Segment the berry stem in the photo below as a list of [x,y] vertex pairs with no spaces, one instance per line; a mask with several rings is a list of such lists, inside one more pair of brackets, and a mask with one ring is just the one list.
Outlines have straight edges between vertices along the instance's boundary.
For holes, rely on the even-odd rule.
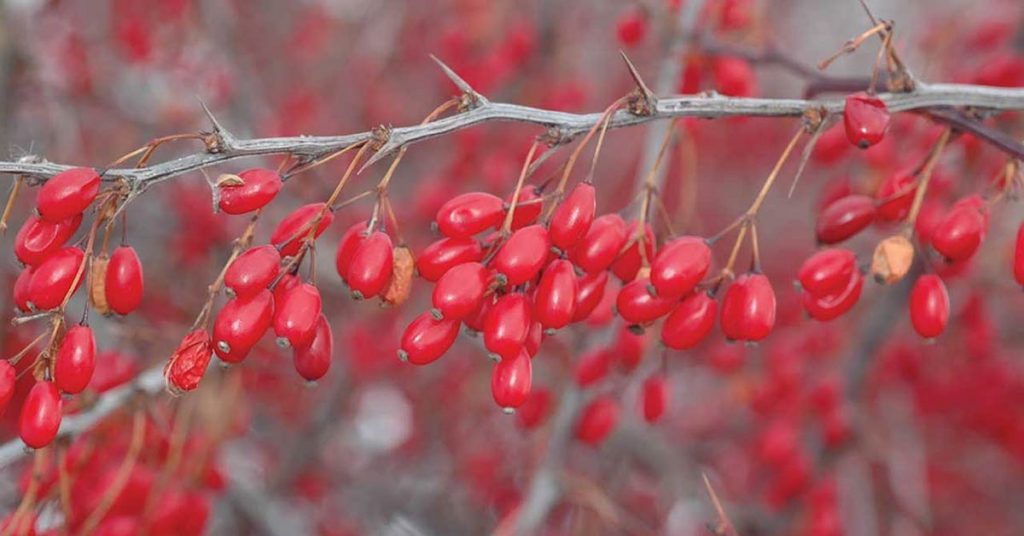
[[925,195],[933,173],[934,168],[941,154],[951,135],[951,128],[946,128],[940,136],[921,170],[921,178],[909,212],[905,221],[906,225],[904,232],[908,237],[912,235],[915,223],[921,209]]
[[511,199],[510,206],[506,214],[501,230],[501,235],[505,237],[509,236],[511,232],[511,228],[521,191],[529,168],[540,142],[535,140],[531,145],[524,162]]
[[93,532],[106,515],[119,495],[126,485],[140,453],[145,435],[146,423],[145,411],[136,408],[133,419],[131,441],[126,454],[112,482],[103,495],[95,508],[83,524],[79,534],[87,536]]

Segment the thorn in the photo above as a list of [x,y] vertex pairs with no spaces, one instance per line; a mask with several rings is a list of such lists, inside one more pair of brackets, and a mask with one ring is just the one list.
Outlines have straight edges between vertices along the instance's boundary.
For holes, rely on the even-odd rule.
[[878,21],[868,6],[865,0],[858,0],[861,6],[870,20],[873,25],[877,25]]
[[650,115],[654,112],[657,102],[657,98],[644,81],[635,66],[627,56],[624,51],[620,50],[620,54],[626,64],[629,74],[637,86],[637,89],[644,102],[640,103],[632,102],[630,105],[630,111],[636,115]]
[[202,98],[197,96],[196,97],[200,104],[205,114],[211,123],[213,127],[215,132],[220,133],[228,132],[221,124],[217,118],[214,115],[208,106]]
[[401,146],[401,143],[395,142],[393,138],[390,139],[373,154],[359,169],[356,174],[360,174],[365,170]]
[[489,103],[487,99],[476,91],[462,78],[456,73],[446,64],[435,55],[430,54],[431,59],[439,66],[447,78],[451,81],[465,94],[471,97],[476,103],[476,105],[485,105]]

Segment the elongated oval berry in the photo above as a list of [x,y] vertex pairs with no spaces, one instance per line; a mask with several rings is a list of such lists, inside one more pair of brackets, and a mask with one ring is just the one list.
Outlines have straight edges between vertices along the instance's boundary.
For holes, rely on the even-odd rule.
[[280,346],[302,349],[309,345],[315,333],[317,321],[321,312],[321,297],[317,287],[307,283],[300,283],[283,291],[279,299],[275,297],[273,320],[274,331],[278,338],[277,341]]
[[87,387],[95,369],[96,344],[92,329],[83,325],[76,325],[67,331],[59,349],[54,364],[54,382],[61,391],[71,394],[76,394],[81,392]]
[[917,187],[914,177],[906,173],[896,173],[888,176],[879,186],[875,196],[878,201],[877,214],[880,219],[887,221],[901,221],[908,215]]
[[916,333],[925,338],[933,338],[943,334],[948,322],[950,309],[949,299],[945,284],[937,275],[927,274],[919,277],[913,287],[909,301],[911,321]]
[[192,331],[185,336],[166,364],[164,370],[164,376],[167,389],[171,392],[179,394],[196,388],[204,375],[213,353],[210,336],[205,329],[200,328]]
[[62,417],[62,403],[58,389],[52,382],[40,380],[36,383],[29,392],[22,406],[19,423],[19,433],[22,440],[28,447],[36,449],[49,445],[57,435]]
[[416,260],[416,266],[418,274],[428,281],[436,282],[450,269],[454,266],[468,262],[480,262],[483,258],[483,251],[480,245],[474,238],[445,238],[433,243],[423,250]]
[[82,215],[78,214],[57,222],[48,221],[32,216],[27,219],[16,236],[14,244],[15,254],[19,261],[27,265],[34,266],[44,261],[48,256],[62,247],[74,234],[80,226],[82,219]]
[[17,309],[23,312],[29,312],[31,299],[30,290],[31,280],[36,268],[27,265],[19,274],[15,282],[12,293],[14,303]]
[[513,359],[523,348],[531,327],[531,305],[527,297],[519,293],[513,293],[500,297],[489,309],[485,319],[483,332],[484,344],[488,351],[498,356],[502,359]]
[[596,446],[602,443],[614,430],[618,422],[619,408],[617,401],[609,396],[604,395],[596,398],[585,406],[576,424],[575,433],[578,439],[592,446]]
[[325,316],[321,313],[318,318],[315,334],[309,346],[293,351],[293,363],[297,372],[307,381],[316,381],[323,377],[328,372],[332,360],[334,345],[333,335],[331,327]]
[[247,297],[252,296],[266,289],[278,276],[280,272],[281,257],[277,249],[271,245],[264,245],[250,248],[237,257],[229,266],[225,273],[224,284],[236,297]]
[[341,279],[347,282],[348,273],[355,253],[363,242],[368,234],[367,229],[367,221],[362,221],[354,224],[348,228],[339,240],[335,262],[336,270]]
[[377,231],[366,237],[354,253],[349,267],[347,281],[356,299],[367,299],[375,296],[385,290],[391,278],[393,265],[393,245],[389,236],[385,232]]
[[623,319],[632,324],[645,324],[653,321],[669,313],[675,303],[673,299],[656,296],[652,296],[648,290],[649,280],[645,279],[636,279],[622,287],[616,299],[616,308]]
[[832,244],[841,242],[859,233],[872,223],[875,217],[874,200],[866,195],[852,194],[839,199],[831,203],[821,211],[818,217],[816,229],[817,239],[821,244]]
[[587,273],[593,273],[605,271],[613,264],[628,240],[626,225],[623,219],[616,213],[602,215],[594,219],[587,233],[582,240],[572,251],[570,256],[573,262]]
[[417,365],[425,365],[435,361],[439,358],[455,343],[459,330],[460,321],[447,319],[436,320],[430,312],[425,312],[412,321],[404,331],[398,352],[399,359]]
[[517,419],[520,426],[527,430],[535,428],[545,420],[550,412],[553,397],[550,391],[544,388],[533,388],[525,403],[517,409]]
[[105,274],[105,293],[107,304],[111,310],[121,315],[126,315],[137,309],[141,303],[144,292],[144,283],[143,268],[135,249],[129,246],[121,246],[114,250],[109,259]]
[[961,204],[952,208],[939,222],[931,234],[931,245],[938,252],[951,261],[958,261],[968,259],[974,255],[987,232],[985,215],[975,207],[965,204]]
[[[537,188],[529,185],[525,185],[520,192],[515,211],[512,220],[511,229],[516,230],[535,223],[540,216],[543,208],[543,198]],[[511,193],[507,199],[507,203],[511,204]]]
[[226,363],[240,363],[269,329],[274,318],[274,296],[267,288],[251,295],[237,297],[228,301],[219,312],[214,322],[213,333],[213,346],[215,353]]
[[547,231],[542,225],[534,224],[523,228],[513,233],[506,243],[502,246],[492,261],[491,266],[495,271],[505,276],[507,285],[512,286],[520,285],[531,280],[537,275],[548,259],[550,244]]
[[324,211],[326,204],[321,202],[308,204],[296,209],[279,222],[271,236],[270,242],[279,248],[282,256],[293,256],[297,254],[303,241],[309,233],[315,220],[319,217],[320,219],[313,237],[314,239],[322,234],[332,223],[334,216],[330,209]]
[[100,187],[100,175],[92,168],[74,168],[62,172],[49,179],[40,189],[37,196],[36,205],[42,219],[52,222],[58,222],[80,214],[88,208],[98,195]]
[[692,348],[705,339],[714,325],[717,311],[717,302],[705,292],[697,291],[682,300],[668,316],[662,326],[661,340],[667,347],[679,350]]
[[853,275],[857,271],[855,254],[849,250],[841,248],[831,248],[818,251],[803,263],[798,273],[798,280],[802,288],[807,292],[817,297],[835,293],[847,287]]
[[462,238],[468,238],[481,232],[495,227],[501,223],[504,216],[504,203],[501,198],[488,193],[480,192],[472,192],[459,195],[445,203],[439,210],[436,217],[436,221],[439,231],[447,237]]
[[489,270],[478,262],[469,262],[457,266],[448,271],[437,283],[433,291],[432,300],[433,305],[438,317],[455,320],[461,320],[479,309],[486,293],[490,277]]
[[635,221],[630,223],[627,235],[628,239],[625,251],[621,253],[612,265],[611,269],[614,275],[624,283],[632,281],[640,270],[644,257],[649,262],[655,258],[655,238],[653,230],[649,224],[645,225],[643,242],[645,250],[641,256],[640,243],[637,232],[639,223]]
[[612,352],[606,348],[597,348],[583,354],[579,359],[574,366],[574,375],[576,383],[581,387],[587,387],[596,383],[607,376],[613,360]]
[[607,271],[602,271],[584,275],[578,279],[577,286],[576,307],[573,315],[572,322],[578,322],[587,319],[602,302],[609,277]]
[[690,292],[699,284],[706,274],[710,266],[712,258],[711,250],[703,238],[692,236],[682,236],[663,246],[651,263],[650,281],[656,291],[658,296],[666,298],[678,298]]
[[532,323],[526,339],[523,346],[531,358],[536,356],[544,339],[544,329],[540,322],[534,321]]
[[616,34],[619,42],[626,47],[632,47],[639,43],[644,37],[646,33],[647,21],[646,14],[640,9],[631,8],[622,12],[619,16],[616,23]]
[[649,423],[653,423],[659,420],[663,415],[667,407],[669,395],[667,382],[664,376],[656,373],[645,380],[642,387],[642,406],[644,419]]
[[851,143],[862,149],[866,149],[882,140],[889,126],[890,114],[884,102],[876,97],[861,93],[851,94],[846,98],[843,115],[845,129],[848,138]]
[[[1022,222],[1019,227],[1017,232],[1015,245],[1013,271],[1016,282],[1020,285],[1024,286],[1024,222]],[[16,303],[19,303],[17,300],[17,291],[16,294]],[[17,281],[21,281],[21,275]],[[18,288],[16,283],[15,290]]]
[[596,208],[596,192],[593,185],[585,182],[576,185],[573,190],[558,206],[552,215],[549,227],[549,234],[551,243],[563,251],[567,251],[578,243],[587,233],[594,219]]
[[525,403],[529,396],[532,384],[532,359],[524,348],[514,359],[505,359],[495,365],[492,374],[491,388],[493,399],[506,413],[510,413]]
[[802,296],[803,307],[811,317],[819,321],[829,321],[839,317],[851,309],[859,300],[863,285],[863,276],[858,270],[854,270],[847,282],[845,287],[835,293],[818,295],[808,292]]
[[257,210],[265,206],[272,201],[282,187],[283,183],[279,174],[273,170],[258,168],[253,168],[238,173],[237,177],[241,179],[242,184],[233,184],[229,181],[218,186],[220,194],[219,209],[226,213],[234,215],[243,214]]
[[[29,296],[31,304],[38,310],[50,310],[58,307],[72,290],[72,285],[84,259],[84,252],[76,247],[65,247],[54,253],[35,269],[29,284]],[[78,289],[85,278],[83,273],[79,278],[74,290]]]
[[765,275],[757,273],[747,273],[738,277],[728,288],[722,300],[721,315],[721,327],[727,338],[742,341],[758,341],[768,336],[774,326],[776,311],[776,300],[774,291],[769,280]]
[[15,368],[6,360],[0,360],[0,415],[3,415],[7,406],[14,394],[17,379]]
[[534,297],[534,319],[540,322],[545,329],[559,329],[569,324],[572,320],[576,308],[577,288],[577,280],[572,263],[567,260],[559,259],[548,265],[542,276]]

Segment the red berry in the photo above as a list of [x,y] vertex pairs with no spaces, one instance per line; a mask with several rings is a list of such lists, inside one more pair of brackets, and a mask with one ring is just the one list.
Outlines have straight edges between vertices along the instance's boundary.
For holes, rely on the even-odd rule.
[[87,387],[95,369],[96,344],[92,329],[83,325],[76,325],[67,331],[62,342],[54,363],[54,382],[61,391],[71,394],[76,394],[81,392]]
[[325,316],[320,313],[313,338],[308,347],[293,350],[293,362],[296,370],[306,381],[315,381],[323,377],[329,371],[334,348],[334,343],[332,329]]
[[110,257],[105,274],[105,294],[108,305],[115,312],[122,315],[126,315],[137,309],[143,299],[144,287],[143,269],[135,249],[129,246],[121,246],[114,250]]
[[943,333],[948,322],[950,309],[949,299],[945,284],[937,275],[927,274],[919,277],[915,283],[911,293],[909,304],[912,324],[916,332],[924,338],[935,338]]
[[277,343],[283,347],[291,346],[294,350],[304,348],[310,344],[315,333],[317,321],[321,313],[321,297],[317,287],[307,283],[300,283],[282,292],[280,299],[275,297],[273,320],[274,331],[278,338]]
[[416,262],[417,270],[420,276],[428,281],[436,282],[450,269],[454,266],[468,262],[480,262],[483,258],[483,251],[478,242],[471,238],[445,238],[430,245],[422,251]]
[[613,213],[600,216],[593,221],[588,232],[578,245],[571,251],[571,258],[573,262],[587,273],[603,272],[608,269],[619,255],[628,238],[625,222],[618,214]]
[[[84,252],[76,247],[65,247],[54,253],[34,270],[29,286],[29,296],[31,304],[38,310],[47,310],[54,309],[61,305],[68,294],[73,292],[71,287],[78,273],[84,259]],[[85,278],[83,273],[79,278],[74,290],[78,289]]]
[[868,196],[857,194],[852,194],[834,201],[821,211],[818,217],[816,233],[818,242],[825,244],[832,244],[841,242],[859,233],[872,223],[875,217],[874,200]]
[[337,272],[343,281],[347,281],[348,275],[352,260],[356,252],[365,239],[368,234],[366,221],[361,221],[350,226],[340,238],[336,255],[335,264]]
[[680,350],[693,348],[707,337],[715,322],[717,310],[717,302],[705,292],[697,291],[683,299],[668,316],[662,326],[661,337],[662,342],[669,348]]
[[531,305],[529,299],[524,295],[517,292],[500,297],[489,309],[485,320],[483,332],[484,344],[488,351],[498,356],[502,359],[514,359],[523,348],[531,327]]
[[627,372],[632,371],[640,362],[646,350],[647,345],[646,340],[646,335],[637,333],[632,330],[627,326],[623,325],[617,334],[615,342],[612,348],[612,353],[616,358],[620,367]]
[[831,248],[819,251],[804,261],[798,273],[798,281],[803,289],[816,297],[837,293],[846,288],[857,269],[856,264],[856,255],[850,250],[839,248]]
[[[1016,237],[1013,268],[1014,278],[1019,285],[1024,285],[1024,222],[1022,222],[1019,227]],[[23,276],[19,276],[19,282]],[[17,290],[17,283],[15,289]]]
[[536,356],[544,339],[544,329],[540,322],[533,321],[531,325],[530,330],[524,343],[524,347],[531,358]]
[[0,415],[3,414],[14,393],[17,381],[15,368],[6,360],[0,360]]
[[389,236],[385,232],[377,231],[368,236],[355,251],[352,257],[347,276],[347,281],[356,299],[368,299],[384,291],[391,279],[393,268],[393,245]]
[[643,40],[646,33],[647,22],[643,12],[636,9],[628,9],[621,14],[617,22],[616,34],[619,41],[624,47],[631,47],[636,45]]
[[36,381],[25,400],[21,411],[19,423],[19,433],[22,440],[28,447],[37,449],[49,445],[57,435],[62,417],[62,403],[58,389],[51,381]]
[[596,192],[594,186],[588,183],[578,183],[573,190],[558,206],[552,215],[549,227],[549,235],[551,243],[563,251],[567,251],[578,243],[587,233],[594,219],[596,208]]
[[80,226],[82,219],[82,215],[78,214],[57,222],[43,220],[34,216],[30,216],[23,225],[16,236],[14,244],[15,254],[19,261],[27,265],[34,266],[44,261],[47,257],[60,248],[71,238]]
[[456,320],[445,319],[440,321],[435,319],[430,312],[425,312],[412,321],[404,331],[398,353],[400,359],[416,365],[425,365],[437,360],[453,345],[458,334],[460,323]]
[[31,299],[30,290],[31,280],[35,272],[35,268],[31,266],[26,266],[19,274],[15,282],[12,293],[15,306],[22,312],[28,312],[30,309],[30,303]]
[[617,425],[619,413],[619,407],[616,400],[606,395],[594,399],[584,407],[577,423],[575,432],[578,439],[592,446],[596,446],[603,442],[611,433]]
[[915,179],[912,175],[904,173],[895,173],[888,176],[879,186],[875,196],[878,201],[877,214],[880,219],[888,221],[900,221],[906,218],[910,210],[917,187]]
[[172,392],[179,393],[190,391],[196,388],[204,375],[213,353],[210,337],[204,329],[196,329],[185,336],[165,367],[164,375],[168,390]]
[[721,328],[728,339],[747,341],[758,341],[768,336],[774,326],[776,311],[776,297],[770,282],[765,275],[757,273],[747,273],[738,277],[728,288],[722,300],[721,315]]
[[512,359],[504,359],[495,365],[492,374],[491,389],[494,400],[505,412],[510,412],[524,404],[528,398],[531,389],[532,379],[532,359],[524,349]]
[[255,294],[237,297],[228,301],[219,312],[214,322],[213,333],[213,348],[217,355],[226,363],[240,363],[268,330],[274,318],[274,296],[269,290],[263,289]]
[[517,286],[531,280],[537,275],[548,259],[550,244],[547,231],[543,226],[536,224],[515,231],[494,257],[491,266],[496,272],[505,276],[507,286]]
[[843,116],[847,137],[851,143],[862,149],[866,149],[882,140],[889,126],[890,114],[884,102],[877,98],[863,93],[850,94],[846,99]]
[[270,242],[279,248],[282,256],[293,256],[298,253],[302,243],[311,230],[314,220],[320,217],[313,238],[320,236],[332,223],[334,216],[330,209],[323,211],[326,205],[322,203],[311,203],[296,209],[279,222],[271,236]]
[[650,280],[658,296],[666,298],[677,298],[689,293],[701,282],[709,269],[712,258],[711,250],[703,238],[691,236],[683,236],[663,246],[651,264]]
[[271,283],[278,277],[280,270],[281,257],[276,248],[271,245],[251,247],[236,258],[229,266],[225,273],[224,284],[236,297],[248,297],[256,294],[268,288]]
[[225,213],[234,215],[243,214],[257,210],[265,206],[272,201],[282,187],[283,183],[279,174],[272,170],[256,168],[243,171],[237,174],[244,184],[238,185],[219,185],[220,196],[219,207]]
[[497,226],[501,223],[504,216],[504,202],[498,197],[491,194],[480,192],[472,192],[460,195],[446,202],[439,210],[436,217],[436,221],[439,231],[447,237],[462,238],[468,238],[479,233]]
[[980,245],[987,231],[987,223],[985,215],[976,207],[965,203],[957,203],[938,223],[931,233],[931,244],[934,249],[950,261],[960,261],[972,257]]
[[641,255],[639,238],[637,234],[639,222],[632,222],[627,233],[628,238],[626,250],[621,253],[611,267],[612,273],[624,283],[628,283],[634,279],[641,268],[643,259],[646,258],[648,262],[655,258],[655,239],[653,231],[649,224],[645,225],[644,234],[644,255]]
[[851,309],[859,300],[863,285],[863,276],[859,271],[854,270],[845,287],[833,293],[816,295],[810,292],[804,293],[802,298],[804,308],[811,317],[820,321],[827,321],[837,318]]
[[74,168],[62,172],[54,176],[45,183],[38,192],[36,205],[42,219],[52,222],[58,222],[80,214],[86,210],[97,196],[100,188],[100,177],[94,169],[88,168]]
[[661,374],[655,374],[645,380],[642,387],[642,405],[644,418],[648,423],[653,423],[659,420],[663,415],[666,409],[668,402],[668,385],[666,379]]
[[[526,185],[520,191],[511,226],[512,230],[517,230],[528,225],[535,223],[541,214],[543,208],[542,197],[536,188]],[[507,201],[511,204],[511,193]]]
[[574,366],[574,374],[576,382],[580,387],[587,387],[596,383],[607,376],[612,362],[612,356],[609,350],[605,348],[597,348],[582,355]]
[[724,95],[738,97],[752,97],[757,91],[757,84],[754,72],[749,62],[742,58],[729,56],[724,56],[713,59],[712,72],[717,91]]
[[546,329],[559,329],[569,324],[572,320],[576,308],[577,288],[577,280],[573,266],[568,260],[560,259],[548,265],[542,276],[534,297],[534,318]]
[[531,390],[525,402],[517,410],[517,419],[520,425],[526,429],[533,429],[544,421],[550,412],[552,401],[552,396],[549,390],[542,388],[535,388]]
[[478,262],[469,262],[457,266],[448,271],[438,282],[433,291],[432,300],[433,305],[439,317],[454,320],[461,320],[479,309],[487,291],[490,278],[489,270]]
[[588,274],[578,278],[577,285],[576,305],[572,320],[573,322],[577,322],[587,319],[601,303],[603,298],[608,281],[608,273],[604,271]]
[[297,274],[291,273],[282,275],[272,289],[271,289],[274,297],[275,303],[281,302],[286,294],[294,287],[298,285],[302,282],[300,277]]
[[653,321],[669,313],[676,302],[672,299],[651,295],[648,288],[650,282],[646,279],[637,279],[622,287],[616,299],[616,308],[623,319],[632,324],[645,324]]

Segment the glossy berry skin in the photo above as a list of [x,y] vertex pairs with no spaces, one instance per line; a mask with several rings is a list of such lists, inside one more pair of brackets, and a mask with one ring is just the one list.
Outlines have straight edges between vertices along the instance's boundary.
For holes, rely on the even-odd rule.
[[[279,222],[271,236],[270,242],[279,248],[282,256],[293,256],[297,254],[303,241],[309,233],[315,219],[320,216],[325,207],[325,203],[311,203],[296,209]],[[313,238],[320,236],[332,223],[334,216],[331,210],[326,210],[317,225]]]
[[144,280],[142,264],[134,248],[127,246],[121,246],[114,250],[110,257],[105,274],[105,290],[107,302],[111,310],[121,315],[126,315],[136,310],[141,303],[144,292]]
[[77,325],[67,331],[56,356],[54,367],[54,382],[59,390],[71,394],[76,394],[81,392],[87,387],[95,369],[96,355],[96,344],[92,329],[87,326]]
[[532,359],[524,348],[512,359],[504,359],[495,365],[492,372],[491,389],[493,398],[497,405],[507,412],[511,412],[525,403],[530,394],[532,382]]
[[574,263],[587,273],[594,273],[606,271],[615,261],[628,239],[626,225],[623,219],[618,214],[612,213],[595,218],[586,235],[572,250],[570,257]]
[[859,300],[863,286],[864,277],[859,271],[854,270],[845,287],[833,293],[817,295],[807,292],[802,297],[802,302],[805,310],[811,318],[820,321],[829,321],[839,317],[851,309]]
[[573,315],[572,322],[578,322],[587,319],[601,303],[604,296],[605,289],[607,285],[609,276],[607,271],[602,271],[591,274],[587,274],[579,278],[577,282],[576,306]]
[[348,270],[347,281],[352,291],[353,296],[359,299],[366,299],[378,295],[386,288],[391,278],[393,267],[393,245],[389,236],[385,232],[377,231],[368,236],[359,246],[354,253]]
[[717,302],[705,292],[697,291],[682,300],[668,316],[662,326],[661,337],[662,342],[669,348],[680,350],[693,348],[707,337],[714,325],[718,306]]
[[453,320],[436,320],[429,312],[425,312],[412,321],[407,327],[402,336],[398,353],[401,360],[417,365],[424,365],[434,362],[444,354],[454,343],[458,334],[460,322]]
[[651,266],[650,280],[658,296],[666,298],[677,298],[691,292],[703,279],[709,269],[712,259],[712,253],[705,240],[699,237],[691,236],[684,236],[674,240],[663,247],[652,261]]
[[492,261],[491,266],[495,271],[505,276],[507,286],[517,286],[531,280],[537,275],[548,259],[550,245],[547,229],[540,225],[534,224],[523,228],[513,233],[506,243],[500,249]]
[[873,199],[867,196],[858,194],[853,194],[841,198],[831,203],[819,213],[816,229],[817,240],[823,244],[833,244],[841,242],[859,233],[872,223],[876,213]]
[[3,415],[7,406],[14,394],[16,383],[16,369],[6,360],[0,360],[0,415]]
[[[1013,267],[1013,272],[1015,280],[1018,284],[1024,286],[1024,222],[1022,222],[1019,227],[1017,232],[1015,244]],[[19,276],[19,282],[21,277]]]
[[646,33],[647,22],[642,11],[635,9],[628,9],[619,16],[616,26],[616,35],[620,44],[626,47],[633,47],[643,40]]
[[49,445],[57,435],[62,417],[62,403],[58,389],[51,381],[37,381],[30,391],[22,406],[19,423],[19,433],[22,440],[28,447],[36,449]]
[[[65,247],[54,253],[45,261],[36,268],[29,284],[29,297],[36,310],[50,310],[59,306],[71,289],[72,284],[84,259],[84,252],[76,247]],[[83,273],[74,289],[79,288],[85,278]]]
[[42,186],[37,195],[36,206],[42,219],[55,223],[80,214],[92,204],[99,192],[100,186],[100,177],[94,169],[88,168],[73,168],[55,175]]
[[877,215],[879,219],[887,221],[901,221],[906,218],[911,207],[916,190],[916,181],[912,175],[904,173],[890,174],[880,185],[876,193],[876,199],[878,200]]
[[32,216],[27,219],[15,237],[14,246],[14,252],[19,261],[30,266],[35,266],[43,262],[48,256],[62,247],[74,234],[80,226],[82,219],[82,215],[78,214],[57,222],[51,222]]
[[642,386],[642,406],[644,419],[649,423],[653,423],[659,420],[663,416],[668,404],[669,395],[667,382],[664,376],[656,374],[646,379]]
[[[511,226],[511,230],[517,230],[521,228],[535,223],[542,213],[543,203],[538,201],[543,198],[536,188],[527,185],[522,188],[519,195]],[[511,205],[511,194],[507,200]]]
[[738,277],[728,288],[722,300],[720,323],[723,331],[728,339],[743,341],[758,341],[764,339],[771,331],[774,326],[776,313],[776,300],[774,291],[767,277],[759,273],[747,273]]
[[336,270],[339,276],[343,281],[347,281],[348,273],[355,253],[363,242],[368,234],[366,221],[362,221],[354,224],[348,228],[339,240],[335,261]]
[[582,411],[575,429],[575,435],[579,440],[592,446],[600,445],[614,430],[618,422],[619,414],[619,406],[616,400],[609,396],[605,395],[596,398],[586,405]]
[[635,279],[640,268],[644,257],[649,261],[655,258],[655,238],[653,230],[649,224],[645,225],[643,242],[645,255],[641,255],[640,242],[637,232],[639,223],[634,221],[629,226],[627,234],[628,239],[626,248],[613,263],[611,269],[614,275],[620,279],[625,284]]
[[275,297],[273,320],[274,331],[278,338],[278,345],[295,349],[304,348],[310,344],[315,333],[316,325],[321,312],[321,296],[316,287],[307,283],[301,283],[284,291],[279,299]]
[[572,320],[576,308],[577,286],[577,280],[572,263],[567,260],[559,259],[548,265],[543,274],[534,297],[534,319],[540,322],[543,327],[549,329],[559,329],[569,324]]
[[280,272],[281,256],[273,245],[264,245],[250,248],[237,257],[229,266],[225,273],[224,284],[235,297],[249,297],[257,294],[266,289],[278,276]]
[[911,292],[909,303],[911,320],[915,330],[922,338],[935,338],[943,333],[948,323],[950,310],[949,299],[945,284],[937,275],[931,274],[919,276]]
[[213,349],[221,360],[228,363],[238,363],[243,360],[271,326],[274,316],[274,296],[269,290],[263,289],[255,294],[244,297],[240,296],[228,301],[219,312],[214,322],[213,331]]
[[433,290],[432,300],[433,306],[440,318],[460,320],[470,315],[480,307],[487,289],[490,277],[489,270],[478,262],[469,262],[457,266],[448,271],[437,283]]
[[552,244],[563,251],[567,251],[578,243],[587,233],[594,219],[596,208],[596,191],[593,185],[586,183],[578,183],[573,190],[558,206],[552,215],[548,233]]
[[986,219],[984,214],[977,208],[968,204],[959,204],[951,209],[939,222],[931,234],[931,244],[934,249],[950,261],[961,261],[971,257],[975,254],[987,231]]
[[855,254],[849,250],[841,248],[830,248],[819,251],[804,261],[798,273],[798,280],[802,288],[807,292],[815,296],[822,296],[836,293],[846,288],[853,275],[857,270]]
[[648,279],[637,279],[622,287],[616,299],[616,309],[623,319],[632,324],[645,324],[653,321],[669,313],[676,302],[672,299],[651,295],[648,288],[649,283]]
[[273,170],[258,168],[254,168],[237,173],[245,184],[232,186],[228,185],[219,186],[220,198],[218,205],[220,210],[228,214],[237,215],[252,212],[265,206],[271,202],[281,189],[283,184],[280,175]]
[[15,282],[12,292],[13,301],[17,309],[22,312],[28,312],[30,309],[29,305],[31,300],[30,291],[31,280],[36,268],[29,266],[23,269],[19,274]]
[[862,149],[866,149],[882,140],[889,126],[890,120],[890,114],[884,102],[877,98],[863,93],[857,93],[846,97],[843,115],[845,130],[850,143]]
[[479,243],[471,238],[445,238],[430,245],[422,251],[416,261],[417,273],[427,281],[436,282],[450,269],[454,266],[468,262],[480,262],[483,258],[483,251]]
[[523,348],[531,327],[531,304],[527,297],[519,293],[512,293],[501,297],[489,309],[484,324],[483,334],[484,344],[488,351],[498,356],[502,359],[514,359]]
[[544,328],[540,322],[534,321],[532,323],[526,339],[524,342],[524,347],[526,351],[531,358],[536,356],[544,339]]
[[293,363],[297,372],[307,381],[316,381],[325,376],[331,365],[334,347],[334,341],[331,326],[324,315],[320,314],[318,318],[315,333],[311,343],[305,348],[293,350]]
[[504,216],[504,203],[501,198],[488,193],[480,192],[473,192],[460,195],[446,202],[439,210],[435,219],[440,232],[447,237],[462,238],[468,238],[479,233],[495,227],[500,224]]

